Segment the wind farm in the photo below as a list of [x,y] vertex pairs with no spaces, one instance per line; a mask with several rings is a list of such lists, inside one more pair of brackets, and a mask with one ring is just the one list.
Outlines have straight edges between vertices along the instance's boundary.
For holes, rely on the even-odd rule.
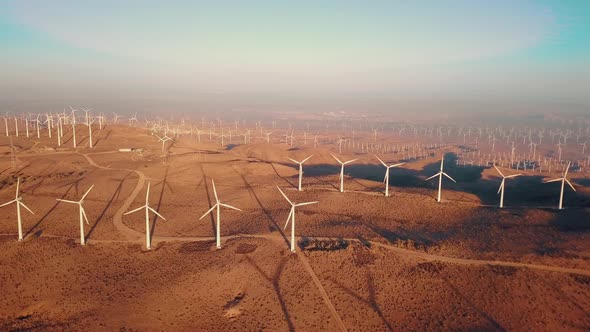
[[[412,4],[261,4],[256,1],[249,4],[169,4],[141,9],[130,3],[109,11],[109,5],[70,4],[69,8],[10,4],[8,14],[0,12],[0,36],[8,35],[8,52],[0,53],[0,84],[0,320],[0,330],[239,331],[590,331],[590,166],[590,103],[584,89],[583,48],[564,48],[576,35],[570,29],[588,18],[564,20],[569,4],[547,2],[546,7],[528,4],[462,4],[451,10],[433,0],[427,11]],[[580,52],[560,61],[566,52]]]

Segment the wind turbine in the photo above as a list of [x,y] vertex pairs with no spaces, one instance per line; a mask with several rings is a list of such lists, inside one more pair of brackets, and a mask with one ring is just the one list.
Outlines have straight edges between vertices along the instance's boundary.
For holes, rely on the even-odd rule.
[[73,147],[75,148],[77,147],[76,134],[76,130],[75,132],[76,126],[76,120],[75,111],[77,110],[71,109],[72,113],[72,119],[71,124],[72,124],[73,142]]
[[166,151],[165,150],[165,146],[167,141],[172,139],[166,135],[168,134],[165,134],[164,137],[161,137],[157,135],[155,136],[158,137],[159,141],[163,142],[162,143],[162,152]]
[[523,175],[521,174],[515,174],[507,176],[505,176],[494,164],[494,167],[497,171],[503,178],[501,184],[499,188],[498,193],[501,194],[500,199],[500,206],[498,207],[503,208],[504,206],[504,199],[505,183],[506,179],[514,178]]
[[15,120],[15,134],[17,138],[19,136],[18,123],[18,117],[17,119],[16,114],[14,118]]
[[342,153],[342,144],[347,141],[346,140],[339,136],[338,135],[338,139],[336,143],[338,147],[339,153]]
[[344,175],[344,167],[345,165],[353,162],[358,160],[358,158],[344,162],[343,162],[337,158],[337,157],[332,154],[331,154],[334,159],[338,161],[341,165],[340,178],[340,192],[344,192],[344,187],[343,183]]
[[310,155],[310,156],[306,158],[301,161],[300,162],[291,158],[286,158],[288,159],[295,163],[299,165],[299,172],[298,187],[298,191],[302,191],[302,180],[303,172],[302,165],[314,155]]
[[385,168],[386,166],[386,171],[384,179],[385,187],[385,196],[387,197],[389,196],[388,192],[389,184],[389,177],[390,169],[404,165],[406,163],[400,163],[389,165],[388,165],[377,156],[375,156],[381,163]]
[[270,140],[270,136],[273,132],[274,131],[270,131],[265,133],[266,137],[266,143],[269,144],[270,144],[271,138]]
[[571,162],[568,162],[568,164],[564,172],[564,173],[563,177],[546,181],[543,183],[547,183],[561,181],[561,190],[560,194],[559,207],[558,209],[563,209],[563,200],[565,184],[567,181],[567,183],[576,193],[576,190],[569,180],[568,181],[567,176]]
[[56,199],[59,201],[72,204],[78,204],[79,208],[80,231],[80,239],[81,245],[85,245],[85,238],[83,222],[84,222],[84,219],[88,225],[89,223],[82,204],[85,198],[93,188],[94,186],[93,184],[85,193],[79,201],[75,201],[60,199]]
[[294,254],[295,250],[295,211],[296,207],[314,204],[320,203],[316,201],[300,203],[293,203],[277,185],[277,188],[283,196],[291,205],[291,207],[289,215],[284,228],[285,230],[289,223],[290,220],[291,222],[291,241],[290,245],[291,247],[290,249]]
[[441,159],[440,172],[426,179],[426,181],[428,181],[438,176],[439,177],[438,190],[437,202],[441,202],[441,198],[442,182],[443,175],[450,179],[451,180],[456,183],[456,181],[451,177],[443,171],[444,163],[444,153]]
[[17,180],[15,199],[1,205],[0,204],[0,208],[16,202],[17,212],[18,236],[18,241],[22,241],[23,239],[21,212],[20,207],[22,206],[32,214],[34,214],[34,212],[29,209],[22,201],[22,197],[20,195],[19,197],[20,180],[20,176]]
[[89,133],[89,147],[92,148],[93,148],[92,131],[92,125],[95,121],[95,119],[89,120],[87,117],[86,123],[88,127]]
[[151,249],[150,226],[149,219],[149,212],[151,211],[162,219],[167,220],[154,209],[149,206],[149,198],[150,182],[148,182],[148,184],[146,194],[146,201],[145,205],[142,206],[127,212],[123,214],[126,215],[145,209],[146,229],[146,247],[148,250]]
[[216,243],[217,249],[221,249],[220,228],[220,207],[224,207],[232,209],[239,211],[243,211],[242,210],[236,207],[231,206],[227,204],[222,203],[219,201],[214,182],[213,178],[212,180],[212,185],[215,198],[216,202],[216,204],[209,209],[199,220],[203,219],[204,217],[215,209],[216,209]]
[[4,119],[5,125],[5,132],[7,138],[9,135],[8,122],[8,118],[3,116],[2,118]]
[[113,112],[113,123],[116,124],[118,123],[118,119],[122,117],[124,117]]

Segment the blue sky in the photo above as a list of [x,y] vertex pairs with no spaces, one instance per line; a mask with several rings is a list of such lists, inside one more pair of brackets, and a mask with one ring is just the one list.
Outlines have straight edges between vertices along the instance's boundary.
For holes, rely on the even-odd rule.
[[315,95],[391,96],[397,98],[463,98],[573,101],[579,103],[590,103],[587,91],[590,81],[590,1],[502,1],[307,1],[144,1],[0,1],[0,86],[10,95],[81,93],[127,92],[138,95],[156,93],[192,94],[198,92]]

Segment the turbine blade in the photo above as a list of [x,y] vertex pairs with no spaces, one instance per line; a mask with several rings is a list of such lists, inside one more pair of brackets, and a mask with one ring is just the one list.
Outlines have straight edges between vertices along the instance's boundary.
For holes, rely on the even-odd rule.
[[306,162],[308,160],[313,156],[313,154],[303,160],[301,163],[302,164]]
[[294,206],[292,206],[292,209],[291,207],[290,212],[284,227],[284,231],[285,230],[291,220],[291,217],[294,212]]
[[563,179],[561,178],[557,178],[559,179],[555,179],[544,181],[544,183],[548,183],[560,181]]
[[13,200],[12,200],[1,205],[0,206],[1,207],[3,207],[15,202],[17,202],[19,201],[15,199]]
[[145,208],[147,206],[145,205],[140,207],[139,207],[135,209],[124,213],[123,215],[127,215],[141,210]]
[[212,185],[214,193],[215,199],[216,199],[216,203],[219,203],[218,195],[217,194],[216,189],[213,178],[212,180]]
[[217,207],[217,204],[213,205],[202,217],[199,218],[200,221],[202,219],[214,209]]
[[310,205],[320,203],[317,201],[312,201],[314,202],[309,202],[299,203],[294,205],[295,207],[302,206]]
[[564,176],[564,178],[566,178],[571,164],[571,162],[568,162],[568,164],[565,171]]
[[497,194],[499,194],[504,186],[505,182],[504,179],[503,179],[499,188]]
[[504,175],[496,165],[494,165],[494,167],[500,175],[504,178],[505,176]]
[[74,201],[61,199],[55,199],[62,202],[64,202],[74,204],[79,204],[79,202],[78,201]]
[[288,157],[286,158],[293,162],[297,164],[299,164],[301,163],[291,158]]
[[220,203],[220,207],[221,206],[232,209],[239,211],[243,211],[242,210],[238,208],[224,203]]
[[440,175],[441,175],[442,172],[438,172],[440,173],[437,173],[434,175],[426,179],[425,181],[428,181]]
[[149,181],[148,184],[146,192],[146,205],[148,205],[149,199],[149,195],[150,187],[151,183]]
[[23,203],[19,201],[18,200],[18,204],[20,204],[22,206],[28,211],[32,214],[36,214],[31,210]]
[[376,155],[375,156],[383,166],[388,167],[387,164]]
[[568,184],[574,191],[575,193],[576,191],[576,190],[572,184],[568,179],[565,179],[565,180]]
[[447,174],[443,172],[442,174],[444,175],[451,180],[456,183],[456,181],[451,177]]
[[20,186],[20,177],[17,178],[17,183],[16,190],[15,199],[18,199],[18,197]]
[[400,163],[396,164],[390,166],[388,167],[392,168],[401,166],[405,164],[405,162]]
[[277,186],[277,188],[285,199],[292,205],[293,205],[292,201],[290,201],[290,200],[282,190]]
[[147,208],[162,219],[165,220],[166,220],[165,218],[154,209],[150,207]]
[[348,164],[354,162],[358,160],[358,158],[344,162],[344,164]]
[[507,176],[504,178],[514,178],[520,176],[522,176],[522,174],[514,174],[512,175]]
[[80,205],[80,208],[83,216],[87,224],[89,225],[89,222],[87,217],[85,213],[85,209]]
[[89,194],[89,192],[93,189],[94,185],[92,185],[85,193],[80,200],[81,201],[83,201],[85,197]]
[[342,164],[342,161],[337,158],[336,156],[331,153],[330,154],[331,156],[340,163]]

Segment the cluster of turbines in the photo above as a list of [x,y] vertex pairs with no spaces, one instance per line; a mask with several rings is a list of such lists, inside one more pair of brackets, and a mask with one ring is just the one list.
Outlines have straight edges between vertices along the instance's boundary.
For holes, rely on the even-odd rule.
[[[162,143],[162,153],[166,152],[167,144],[182,136],[189,136],[200,143],[203,137],[211,142],[218,141],[221,145],[230,144],[238,136],[240,144],[249,144],[256,140],[269,144],[276,143],[277,134],[273,138],[273,133],[284,131],[284,135],[279,135],[280,143],[292,146],[296,142],[311,144],[316,148],[320,145],[334,144],[339,153],[345,150],[367,153],[389,153],[400,154],[403,160],[421,159],[433,156],[435,150],[454,142],[450,138],[455,137],[455,144],[460,144],[462,160],[479,157],[481,166],[493,166],[502,178],[498,193],[500,197],[499,207],[504,208],[505,181],[523,174],[506,175],[496,166],[533,171],[544,166],[550,170],[561,168],[562,176],[545,182],[562,182],[558,209],[562,209],[565,184],[576,190],[567,177],[572,161],[562,159],[562,148],[573,138],[580,147],[582,156],[586,153],[586,139],[590,137],[590,127],[574,129],[548,128],[452,127],[399,124],[392,124],[388,129],[385,125],[369,127],[369,123],[358,123],[358,132],[352,122],[342,121],[342,134],[335,138],[326,134],[321,136],[318,127],[313,134],[309,123],[301,136],[295,136],[295,125],[288,123],[288,129],[277,129],[277,121],[271,121],[271,129],[267,129],[257,120],[254,129],[247,128],[245,121],[234,121],[233,125],[229,125],[221,120],[207,121],[202,117],[199,128],[182,119],[179,123],[172,123],[161,119],[145,120],[144,127],[138,126],[137,114],[127,117],[126,125],[146,129]],[[70,112],[3,116],[6,136],[22,137],[23,123],[26,138],[33,136],[40,138],[43,130],[51,140],[55,135],[58,146],[62,146],[65,129],[71,128],[73,148],[77,148],[76,127],[81,124],[88,127],[88,147],[93,149],[92,128],[96,123],[101,131],[109,120],[103,113],[94,116],[89,109],[75,109],[70,107]],[[221,249],[220,231],[221,207],[242,211],[238,208],[219,201],[214,181],[211,180],[216,203],[201,218],[215,211],[216,219],[216,246]],[[165,220],[165,218],[149,205],[150,184],[148,182],[145,204],[123,215],[144,211],[146,220],[146,248],[151,249],[149,216],[150,212]],[[295,211],[297,207],[319,203],[315,202],[293,203],[281,189],[276,187],[291,206],[285,229],[291,222],[291,250],[295,252]],[[77,204],[79,208],[80,242],[85,245],[84,224],[89,222],[82,203],[93,188],[92,185],[78,201],[57,199],[65,203]],[[21,216],[21,207],[33,213],[22,201],[19,177],[17,181],[15,199],[1,205],[1,207],[16,203],[19,242],[23,238]],[[425,180],[438,179],[437,202],[441,202],[443,177],[455,182],[453,178],[444,171],[444,153],[440,163],[440,171]],[[559,152],[557,156],[546,157],[537,152],[536,146],[542,144],[544,139],[556,144]],[[416,143],[385,142],[379,138],[386,130],[405,138],[412,136],[416,139]],[[389,196],[390,169],[403,166],[405,161],[389,164],[375,156],[385,168],[385,196]],[[346,160],[331,154],[340,166],[339,191],[344,192],[344,167],[358,159]],[[303,165],[312,155],[302,160],[288,159],[297,165],[299,173],[297,189],[302,192]],[[515,154],[516,148],[522,138],[522,144],[531,148],[529,154]],[[511,146],[511,154],[496,151],[498,143]],[[110,123],[117,125],[123,116],[113,113]],[[439,141],[435,143],[419,142],[424,137],[434,138]],[[492,150],[486,154],[481,152],[482,144],[488,144]],[[573,163],[580,172],[582,163],[574,159]],[[368,140],[361,132],[370,128]],[[539,157],[537,165],[530,164],[535,157]],[[330,129],[330,124],[324,123],[326,130]],[[590,155],[585,165],[590,162]]]
[[[210,213],[215,211],[216,221],[216,245],[219,250],[221,247],[221,236],[220,231],[221,215],[220,211],[222,207],[240,211],[243,211],[238,208],[222,202],[219,199],[213,178],[211,182],[215,200],[215,204],[198,220],[202,219]],[[146,248],[151,250],[150,225],[149,217],[150,211],[165,221],[166,219],[161,214],[149,205],[149,201],[150,183],[148,182],[146,194],[145,204],[123,214],[126,215],[144,210],[145,215],[146,227]],[[22,242],[23,238],[21,211],[21,206],[34,215],[34,212],[23,203],[20,194],[20,178],[17,179],[15,198],[10,201],[0,205],[2,207],[12,204],[16,204],[16,209],[18,232],[18,240]],[[291,222],[291,251],[295,253],[295,208],[318,203],[317,201],[296,203],[289,199],[282,189],[276,187],[291,206],[285,227]],[[84,230],[84,223],[89,224],[83,205],[84,201],[94,186],[93,184],[82,196],[78,201],[72,200],[56,199],[59,201],[71,204],[77,204],[79,208],[80,238],[80,242],[83,246],[86,242]],[[427,181],[438,177],[438,187],[437,202],[441,202],[442,186],[443,176],[455,182],[453,178],[444,171],[444,154],[441,159],[439,172],[426,179]],[[575,192],[575,188],[567,178],[569,164],[562,177],[546,181],[545,183],[561,181],[561,187],[559,205],[559,209],[563,209],[563,196],[566,182]],[[504,202],[505,180],[521,176],[521,174],[505,175],[494,165],[495,168],[502,177],[502,180],[498,192],[500,195],[500,208],[504,208]],[[389,196],[389,172],[391,168],[402,166],[405,163],[387,164],[377,156],[376,157],[379,161],[386,169],[384,182],[385,184],[385,196]],[[340,192],[344,192],[344,166],[357,160],[342,161],[334,155],[331,156],[340,163],[341,167],[339,180],[340,184]],[[298,185],[298,190],[302,192],[303,163],[313,157],[310,156],[300,161],[288,158],[299,166]]]
[[[574,128],[557,126],[539,127],[507,127],[435,125],[404,123],[372,123],[355,119],[345,119],[303,124],[283,123],[283,130],[279,126],[279,120],[272,120],[268,128],[260,121],[254,121],[254,128],[247,126],[245,120],[224,121],[219,118],[215,120],[188,121],[184,119],[173,123],[156,117],[152,119],[144,118],[142,127],[136,113],[127,117],[114,113],[108,118],[103,112],[93,116],[91,109],[69,107],[71,111],[41,113],[13,114],[6,113],[3,117],[5,135],[40,139],[44,131],[60,148],[64,143],[64,135],[71,132],[72,147],[77,148],[79,143],[80,125],[87,128],[87,146],[92,149],[95,143],[92,137],[93,125],[101,131],[108,122],[149,129],[161,141],[163,152],[168,142],[181,136],[194,137],[200,143],[204,139],[224,146],[228,144],[281,143],[291,146],[313,144],[314,148],[324,145],[335,145],[339,153],[398,154],[402,160],[417,160],[432,156],[432,151],[444,145],[454,144],[461,148],[459,164],[474,166],[487,166],[497,165],[518,170],[544,172],[563,171],[568,162],[574,172],[588,172],[590,168],[590,154],[588,148],[590,141],[590,126],[583,123]],[[545,154],[537,150],[541,145],[555,148]],[[402,138],[405,142],[391,142],[397,137]],[[407,139],[414,139],[415,143],[407,143]],[[340,121],[340,125],[333,123]]]

